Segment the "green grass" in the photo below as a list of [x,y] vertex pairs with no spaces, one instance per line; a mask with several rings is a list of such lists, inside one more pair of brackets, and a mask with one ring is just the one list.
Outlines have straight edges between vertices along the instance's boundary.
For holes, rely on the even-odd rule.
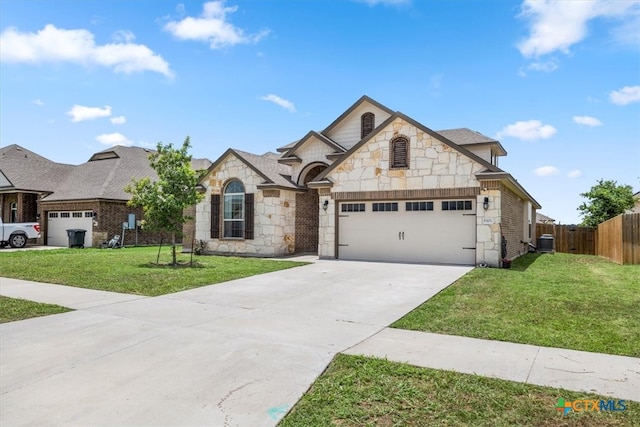
[[338,355],[286,417],[280,422],[279,427],[364,426],[492,426],[640,426],[640,404],[625,400],[627,410],[620,412],[573,412],[563,416],[555,407],[560,397],[570,401],[581,399],[611,399],[594,395],[438,370],[420,368],[384,360],[357,356]]
[[[158,247],[139,247],[119,249],[66,249],[43,251],[8,252],[0,254],[0,277],[6,277],[117,292],[153,296],[176,292],[197,287],[303,265],[306,263],[250,258],[203,256],[194,257],[198,267],[183,267],[155,266]],[[171,252],[169,247],[163,247],[160,259],[161,263],[171,263]],[[189,262],[189,254],[179,254],[179,262]]]
[[39,303],[25,300],[0,296],[0,323],[4,323],[32,318],[71,311],[70,309],[56,305]]
[[640,265],[621,266],[598,257],[557,253],[541,255],[529,254],[515,260],[511,269],[475,269],[391,326],[399,328],[579,350],[640,357]]

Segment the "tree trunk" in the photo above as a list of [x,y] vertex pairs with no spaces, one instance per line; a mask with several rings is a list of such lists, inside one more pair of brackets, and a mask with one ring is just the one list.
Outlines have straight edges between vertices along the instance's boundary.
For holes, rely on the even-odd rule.
[[175,232],[172,232],[171,236],[172,238],[172,264],[174,267],[177,266],[176,246],[175,236]]

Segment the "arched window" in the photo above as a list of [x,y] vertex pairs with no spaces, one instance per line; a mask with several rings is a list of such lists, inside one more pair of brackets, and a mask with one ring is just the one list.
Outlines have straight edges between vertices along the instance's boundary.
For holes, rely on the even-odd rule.
[[390,147],[390,168],[408,168],[409,166],[408,152],[409,148],[409,140],[405,137],[397,137],[391,140]]
[[228,183],[224,189],[223,212],[223,237],[228,238],[244,238],[245,202],[245,190],[243,184],[239,181],[235,180]]
[[372,132],[375,126],[375,115],[370,112],[365,112],[361,117],[361,138],[365,137]]
[[11,204],[10,202],[10,222],[13,223],[17,223],[18,221],[17,203],[16,202],[12,202]]

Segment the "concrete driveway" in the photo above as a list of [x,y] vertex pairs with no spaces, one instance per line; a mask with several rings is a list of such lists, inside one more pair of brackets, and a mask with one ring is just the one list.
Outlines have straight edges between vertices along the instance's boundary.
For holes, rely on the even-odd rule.
[[376,333],[469,271],[470,267],[415,265],[330,261],[319,261],[310,265],[158,297],[141,297],[4,279],[0,279],[0,294],[60,304],[79,309],[73,312],[0,325],[0,424],[4,427],[19,425],[151,425],[274,426],[296,402],[337,353],[347,349]]

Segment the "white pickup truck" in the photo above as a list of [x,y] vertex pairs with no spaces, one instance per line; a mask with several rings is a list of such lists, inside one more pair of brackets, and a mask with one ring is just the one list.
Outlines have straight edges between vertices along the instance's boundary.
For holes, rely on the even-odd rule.
[[39,223],[14,223],[4,224],[0,218],[0,248],[3,248],[8,245],[14,248],[23,248],[27,243],[27,239],[35,239],[40,237],[40,227]]

